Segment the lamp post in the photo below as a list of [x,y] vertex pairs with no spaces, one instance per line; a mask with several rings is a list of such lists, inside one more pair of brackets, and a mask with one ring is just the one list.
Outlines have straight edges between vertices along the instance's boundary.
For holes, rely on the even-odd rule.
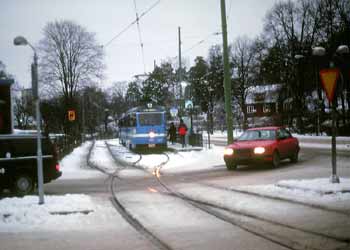
[[303,133],[304,129],[303,118],[304,114],[302,111],[302,102],[300,99],[302,95],[301,94],[303,91],[303,81],[304,76],[302,73],[302,64],[305,60],[305,56],[301,54],[297,54],[293,57],[297,60],[297,82],[295,92],[295,96],[293,99],[293,105],[295,105],[297,110],[296,115],[295,114],[295,112],[293,112],[293,116],[297,118],[296,122],[296,126],[298,130],[302,133]]
[[39,204],[44,204],[44,200],[43,179],[43,163],[42,159],[41,130],[41,121],[40,104],[40,100],[38,94],[38,60],[36,50],[23,36],[17,36],[14,40],[14,46],[23,46],[27,45],[31,47],[34,53],[33,64],[31,65],[32,79],[32,85],[33,97],[35,102],[36,112],[36,117],[37,137],[37,164],[38,182]]
[[[338,175],[337,177],[336,160],[336,101],[332,101],[330,100],[332,108],[332,175],[330,179],[331,184],[332,183],[340,183]],[[339,55],[348,54],[349,50],[348,46],[344,45],[340,45],[336,50],[337,51],[333,54],[333,58],[337,57]],[[315,56],[323,56],[327,53],[326,52],[325,48],[321,47],[314,47],[312,50],[312,54]],[[334,60],[330,61],[330,68],[334,68],[335,65],[333,61]]]

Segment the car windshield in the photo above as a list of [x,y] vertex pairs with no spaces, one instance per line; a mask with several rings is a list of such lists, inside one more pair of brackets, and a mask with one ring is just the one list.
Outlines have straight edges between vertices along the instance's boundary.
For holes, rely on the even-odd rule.
[[236,140],[240,141],[244,141],[259,140],[271,140],[275,139],[276,133],[276,131],[274,130],[247,130]]

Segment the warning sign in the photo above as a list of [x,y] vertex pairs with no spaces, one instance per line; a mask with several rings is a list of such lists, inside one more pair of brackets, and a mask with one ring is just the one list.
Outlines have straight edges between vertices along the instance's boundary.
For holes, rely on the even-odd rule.
[[75,121],[76,117],[75,112],[75,110],[68,110],[68,120],[71,121]]
[[329,102],[331,103],[333,101],[334,93],[336,85],[337,80],[339,76],[339,70],[337,69],[324,69],[320,71],[320,76],[322,84]]

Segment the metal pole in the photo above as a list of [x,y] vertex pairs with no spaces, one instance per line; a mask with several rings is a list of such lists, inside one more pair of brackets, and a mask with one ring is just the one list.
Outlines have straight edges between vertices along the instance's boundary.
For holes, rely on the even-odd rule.
[[82,142],[85,142],[85,94],[83,90],[82,101]]
[[207,126],[208,140],[208,149],[211,149],[210,135],[210,131],[209,118],[208,120],[209,116],[209,112],[208,111],[207,120]]
[[229,144],[233,142],[233,124],[232,117],[231,96],[231,92],[230,71],[229,66],[228,51],[227,32],[226,13],[225,0],[221,0],[221,12],[222,26],[223,44],[223,48],[224,70],[224,83],[225,105],[226,114],[227,132],[227,143]]
[[[40,106],[40,102],[39,95],[37,95],[35,100],[36,112],[36,116],[37,138],[37,162],[38,182],[39,204],[44,204],[44,198],[43,179],[43,170],[42,151],[41,130],[41,119]],[[34,90],[37,94],[38,92],[38,69],[37,56],[35,50],[34,53],[34,62],[33,83],[36,89]]]
[[332,102],[332,170],[331,183],[340,183],[338,175],[337,177],[336,154],[336,105],[334,99]]
[[178,46],[179,52],[178,50],[179,56],[178,54],[179,60],[179,66],[178,71],[179,69],[178,76],[179,82],[180,96],[180,108],[182,109],[183,104],[182,103],[182,96],[183,98],[181,82],[182,82],[182,70],[181,72],[182,67],[181,52],[181,29],[182,28],[178,27]]

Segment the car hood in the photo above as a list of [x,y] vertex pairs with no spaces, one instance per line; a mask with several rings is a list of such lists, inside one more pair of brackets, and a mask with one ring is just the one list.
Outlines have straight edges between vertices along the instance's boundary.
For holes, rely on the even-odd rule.
[[232,144],[231,143],[228,147],[235,149],[246,148],[250,148],[259,147],[257,146],[265,147],[269,146],[275,142],[274,140],[258,140],[254,141],[237,141]]

